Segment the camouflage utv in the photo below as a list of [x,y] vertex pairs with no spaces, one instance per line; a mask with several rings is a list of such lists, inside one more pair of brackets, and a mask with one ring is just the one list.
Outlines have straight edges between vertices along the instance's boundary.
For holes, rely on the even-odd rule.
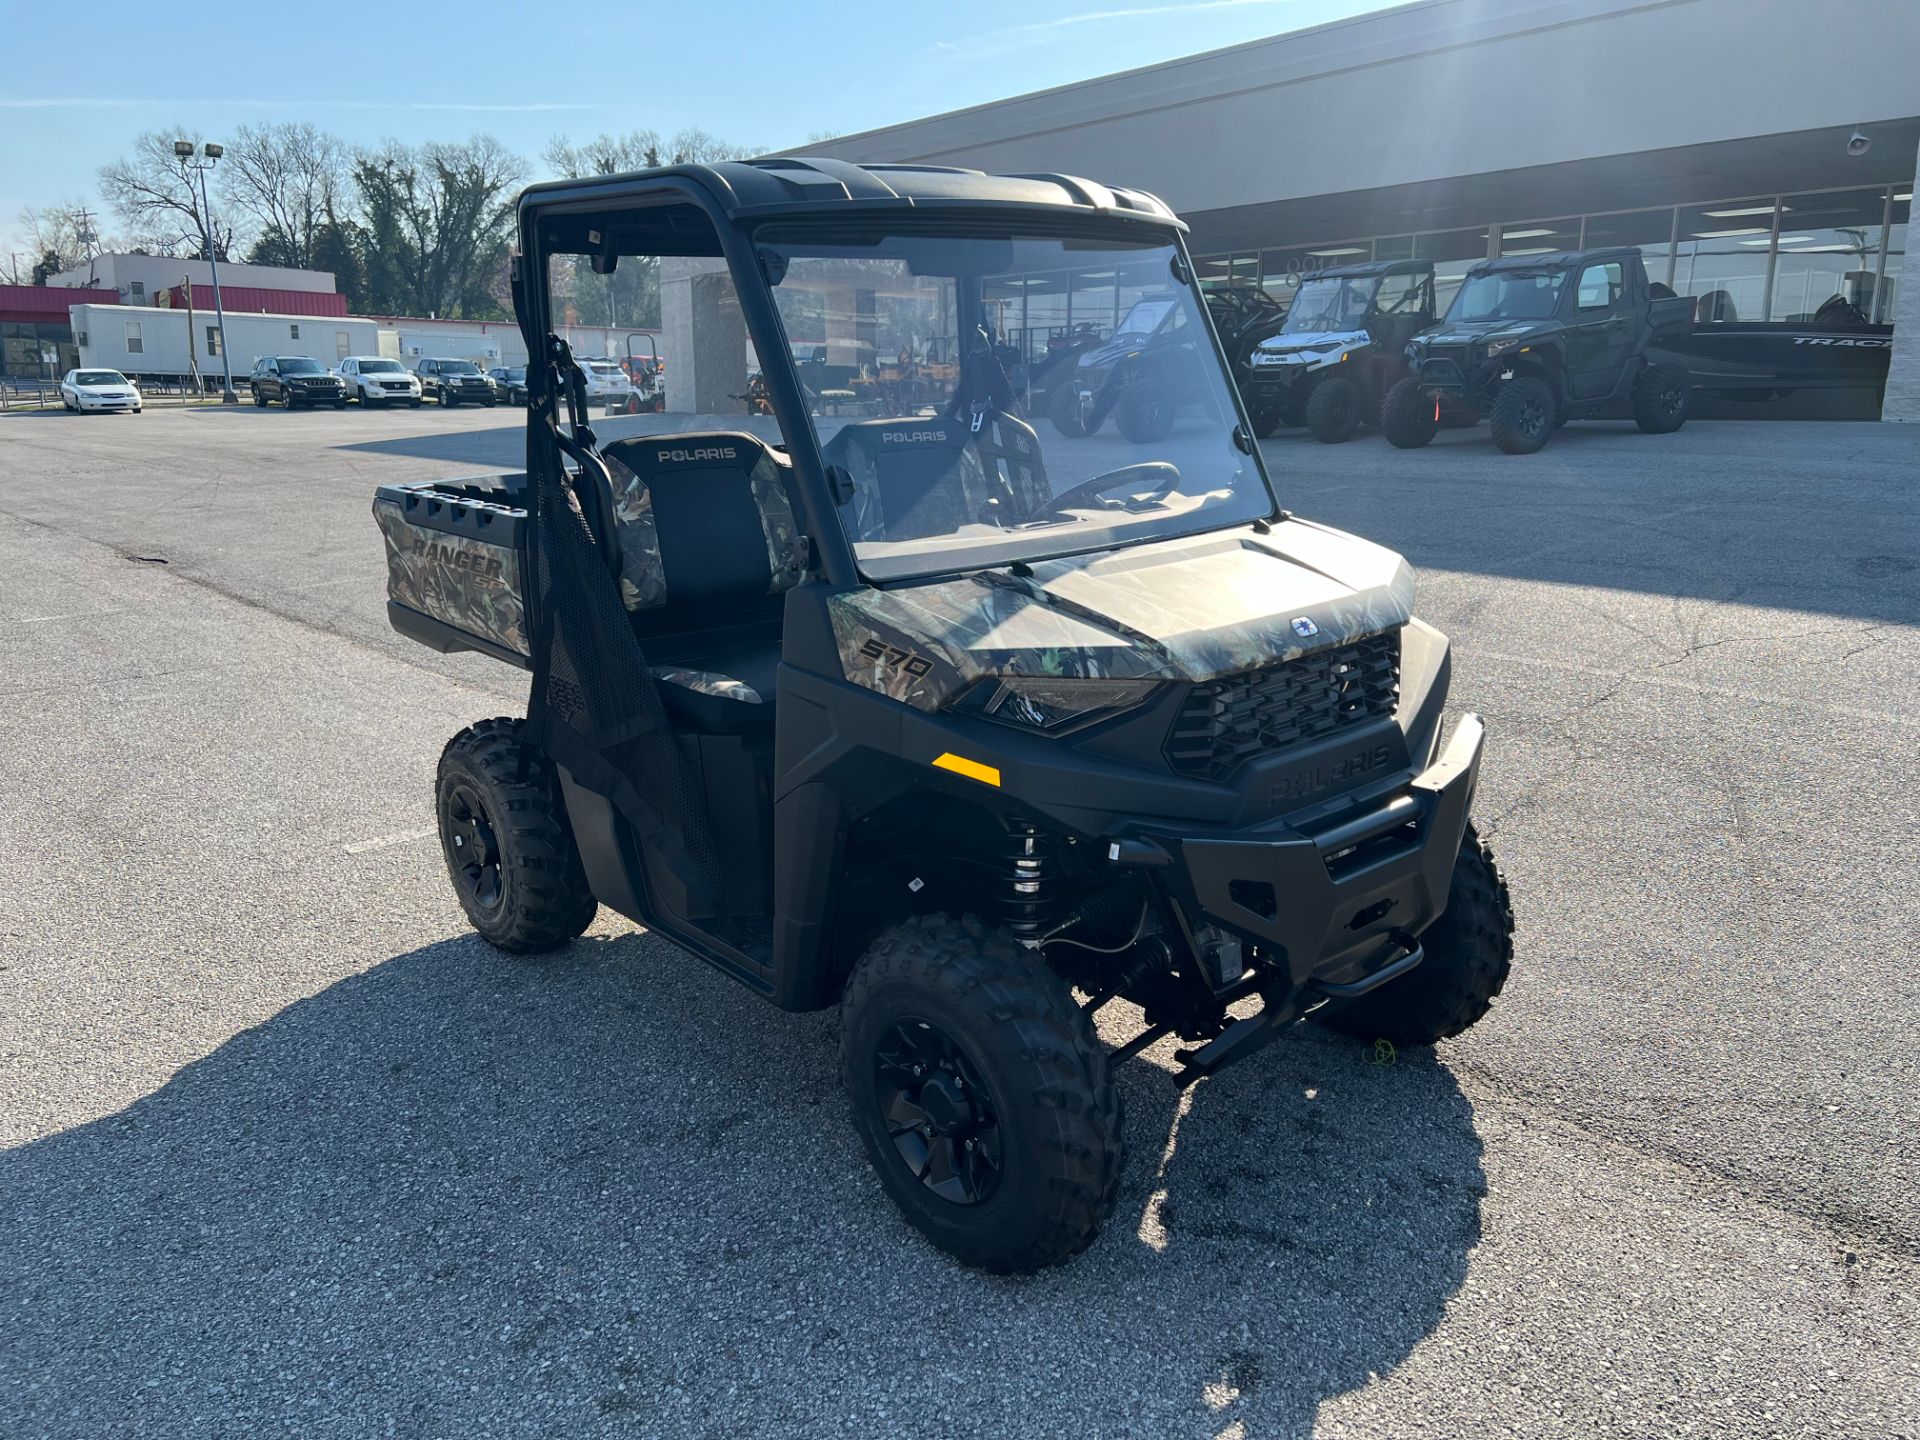
[[[566,945],[605,906],[675,941],[786,1010],[841,1006],[841,1063],[854,1123],[886,1192],[937,1246],[989,1270],[1032,1271],[1086,1247],[1115,1205],[1124,1161],[1114,1065],[1147,1052],[1182,1085],[1246,1058],[1303,1018],[1399,1044],[1429,1044],[1479,1021],[1509,973],[1511,918],[1501,874],[1468,820],[1484,733],[1476,715],[1446,716],[1448,640],[1413,615],[1414,577],[1397,554],[1292,515],[1278,504],[1193,277],[1180,222],[1153,196],[1072,179],[780,158],[536,186],[520,199],[514,302],[530,350],[527,473],[381,488],[374,504],[390,562],[389,616],[398,630],[440,651],[475,651],[531,671],[527,718],[486,720],[454,738],[441,759],[434,799],[452,886],[479,934],[514,953]],[[1143,293],[1180,309],[1188,332],[1180,414],[1146,442],[1098,433],[1045,445],[1016,409],[991,322],[1034,283],[1122,312]],[[553,330],[562,304],[635,262],[660,268],[662,300],[698,339],[670,373],[666,412],[590,424],[576,366]],[[790,357],[820,347],[904,357],[938,398],[916,409],[807,394]],[[768,412],[715,414],[759,372]]]

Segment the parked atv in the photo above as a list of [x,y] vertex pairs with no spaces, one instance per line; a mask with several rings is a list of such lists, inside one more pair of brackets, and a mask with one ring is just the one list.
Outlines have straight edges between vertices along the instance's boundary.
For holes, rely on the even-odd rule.
[[[785,1010],[840,1006],[840,1066],[854,1124],[884,1190],[930,1241],[975,1266],[1023,1272],[1063,1260],[1091,1243],[1119,1194],[1124,1134],[1112,1068],[1169,1036],[1184,1043],[1161,1063],[1183,1085],[1245,1059],[1304,1019],[1408,1046],[1455,1035],[1484,1016],[1509,973],[1512,920],[1501,872],[1468,818],[1484,741],[1478,716],[1447,716],[1448,640],[1413,615],[1413,573],[1396,554],[1282,509],[1211,337],[1178,220],[1153,196],[1078,181],[779,158],[536,185],[519,200],[514,306],[529,348],[528,474],[380,486],[373,509],[387,547],[391,623],[435,650],[472,650],[532,671],[527,716],[474,724],[445,747],[433,796],[453,891],[479,934],[512,953],[565,946],[606,906],[676,942]],[[724,256],[733,291],[692,318],[717,330],[700,354],[737,356],[743,319],[771,413],[599,442],[546,279],[583,253],[603,275],[631,257]],[[1162,379],[1214,423],[1142,438],[1126,464],[1101,444],[1043,444],[1012,406],[981,297],[1031,271],[1110,276],[1119,267],[1165,273],[1168,284],[1108,374],[1174,335],[1193,374]],[[821,314],[860,317],[884,351],[943,321],[972,336],[937,405],[897,418],[816,415],[784,336]],[[1109,1049],[1092,1021],[1121,999],[1145,1015],[1132,1039]],[[812,1114],[770,1073],[753,1094],[797,1126]]]
[[1108,341],[1079,355],[1048,393],[1048,412],[1054,428],[1065,437],[1081,438],[1097,432],[1110,414],[1123,437],[1137,445],[1151,444],[1168,436],[1181,409],[1216,398],[1190,382],[1205,371],[1193,363],[1203,345],[1210,349],[1204,325],[1198,325],[1178,294],[1167,292],[1143,298],[1132,307]]
[[1504,257],[1472,268],[1441,323],[1414,338],[1406,352],[1413,374],[1390,389],[1382,408],[1382,431],[1400,449],[1425,446],[1443,424],[1488,419],[1495,444],[1507,454],[1533,453],[1545,445],[1555,428],[1571,420],[1624,410],[1648,433],[1676,432],[1688,419],[1693,385],[1684,367],[1655,361],[1649,352],[1683,337],[1691,328],[1693,301],[1648,282],[1639,250],[1619,248]]
[[1281,425],[1306,426],[1321,443],[1341,443],[1375,421],[1386,393],[1408,374],[1404,351],[1408,340],[1434,318],[1433,275],[1431,262],[1407,260],[1360,263],[1319,270],[1303,278],[1279,330],[1252,347],[1239,381],[1257,436],[1266,437]]

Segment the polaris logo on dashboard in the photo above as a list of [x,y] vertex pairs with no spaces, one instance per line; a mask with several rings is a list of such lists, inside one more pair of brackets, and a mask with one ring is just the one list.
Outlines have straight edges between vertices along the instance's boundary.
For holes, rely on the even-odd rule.
[[717,447],[700,447],[689,449],[673,449],[656,452],[656,464],[685,463],[714,460],[733,460],[737,458],[737,448],[730,446]]
[[1808,346],[1891,349],[1891,339],[1871,338],[1811,337],[1801,336],[1794,339],[1795,346],[1804,345]]
[[1387,768],[1393,763],[1390,747],[1383,744],[1323,763],[1306,766],[1271,782],[1269,790],[1269,804],[1276,807],[1292,801],[1305,799],[1345,782],[1356,780]]
[[883,444],[910,444],[945,443],[948,438],[947,432],[940,430],[921,430],[917,431],[882,434],[881,439]]

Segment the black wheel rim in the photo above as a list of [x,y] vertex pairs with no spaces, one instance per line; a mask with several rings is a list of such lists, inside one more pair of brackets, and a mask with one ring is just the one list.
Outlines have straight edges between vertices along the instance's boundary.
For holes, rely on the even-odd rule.
[[1551,415],[1548,406],[1537,392],[1530,392],[1522,398],[1518,427],[1522,433],[1529,437],[1542,433],[1551,425]]
[[874,1092],[889,1139],[907,1170],[936,1196],[958,1205],[982,1204],[996,1192],[1003,1176],[1005,1155],[997,1108],[973,1063],[955,1041],[937,1026],[916,1018],[904,1018],[885,1031],[875,1055]]
[[455,786],[447,799],[447,833],[451,863],[466,896],[482,909],[495,909],[502,901],[503,881],[498,842],[490,814],[474,789],[463,783]]
[[1659,415],[1664,420],[1671,420],[1680,414],[1685,403],[1685,390],[1680,384],[1670,382],[1661,388],[1658,394],[1656,404]]

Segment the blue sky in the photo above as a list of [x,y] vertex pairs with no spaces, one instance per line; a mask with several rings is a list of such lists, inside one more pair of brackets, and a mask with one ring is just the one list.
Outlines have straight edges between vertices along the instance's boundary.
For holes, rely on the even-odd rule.
[[0,249],[16,248],[19,208],[81,198],[97,204],[93,173],[145,129],[177,129],[213,140],[237,124],[304,119],[362,145],[393,137],[412,143],[489,132],[538,166],[549,139],[649,127],[666,135],[689,126],[769,150],[797,145],[813,132],[862,130],[1384,8],[1382,0],[983,0],[958,6],[845,0],[838,4],[740,3],[510,4],[489,0],[434,4],[403,0],[211,7],[199,18],[118,0],[84,6],[20,5],[5,20],[7,59],[0,88]]

